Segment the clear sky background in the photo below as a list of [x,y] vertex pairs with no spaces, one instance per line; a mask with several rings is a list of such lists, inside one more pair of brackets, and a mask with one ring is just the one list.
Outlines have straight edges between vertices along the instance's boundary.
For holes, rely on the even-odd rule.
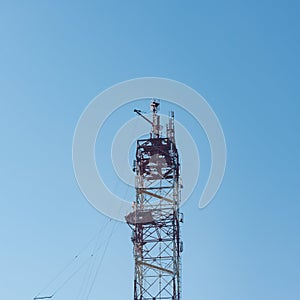
[[[219,117],[226,137],[228,152],[227,168],[222,186],[212,203],[202,211],[197,207],[202,183],[182,209],[185,215],[183,230],[184,249],[183,258],[183,300],[204,299],[208,300],[299,299],[300,289],[299,152],[299,8],[298,1],[263,0],[259,1],[91,1],[4,1],[0,3],[0,99],[1,103],[0,210],[0,298],[12,300],[33,298],[82,248],[107,220],[89,204],[79,190],[73,172],[71,151],[73,135],[77,121],[87,104],[103,90],[121,81],[138,77],[155,76],[171,78],[187,84],[204,96]],[[98,243],[103,246],[113,230],[112,236],[89,297],[85,297],[81,285],[89,269],[86,265],[55,296],[55,300],[91,299],[133,299],[133,262],[129,228],[124,224],[111,221],[104,227]],[[121,182],[116,182],[116,191],[126,194],[127,200],[131,201],[132,191],[125,192]],[[59,280],[43,294],[51,294],[64,280]],[[79,257],[83,260],[91,254],[88,249]],[[97,151],[101,153],[101,143],[98,139]],[[110,174],[111,170],[103,168],[102,172]],[[102,249],[97,258],[101,263]]]

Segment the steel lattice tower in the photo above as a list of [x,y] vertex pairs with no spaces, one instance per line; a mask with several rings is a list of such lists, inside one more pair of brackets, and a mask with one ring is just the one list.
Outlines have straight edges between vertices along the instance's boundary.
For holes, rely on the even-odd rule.
[[174,123],[174,112],[170,114],[169,121],[166,127],[166,136],[161,138],[160,116],[157,114],[159,103],[154,100],[151,104],[153,115],[152,121],[145,117],[138,109],[134,111],[152,125],[150,138],[137,140],[136,157],[134,164],[134,171],[136,175],[136,198],[133,204],[132,212],[125,217],[132,230],[133,253],[135,262],[134,281],[134,300],[153,300],[164,299],[181,300],[181,254],[183,246],[180,235],[180,223],[184,220],[179,210],[180,198],[180,169],[179,158],[175,142]]

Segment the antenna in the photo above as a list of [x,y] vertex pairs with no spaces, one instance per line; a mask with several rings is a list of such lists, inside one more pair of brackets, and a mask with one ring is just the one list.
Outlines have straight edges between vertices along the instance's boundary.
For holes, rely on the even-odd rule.
[[153,99],[150,105],[150,108],[152,112],[152,121],[145,116],[143,114],[141,111],[142,110],[134,109],[135,114],[136,113],[152,125],[150,134],[150,138],[159,138],[161,129],[160,121],[160,117],[157,113],[159,109],[160,104],[157,100]]

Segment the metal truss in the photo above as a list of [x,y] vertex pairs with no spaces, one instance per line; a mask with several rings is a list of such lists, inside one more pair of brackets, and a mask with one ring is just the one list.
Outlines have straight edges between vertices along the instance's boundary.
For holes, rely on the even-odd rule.
[[132,233],[133,251],[135,263],[134,282],[134,300],[153,300],[164,299],[181,300],[181,260],[182,244],[180,234],[180,224],[182,221],[182,215],[179,210],[180,198],[180,189],[179,158],[175,142],[174,133],[174,114],[171,115],[167,129],[167,137],[162,138],[159,131],[155,131],[155,128],[159,128],[159,119],[154,110],[152,132],[149,139],[142,139],[137,141],[136,156],[136,160],[134,166],[134,170],[136,174],[136,198],[133,204],[133,211],[125,217],[127,222],[132,229]]

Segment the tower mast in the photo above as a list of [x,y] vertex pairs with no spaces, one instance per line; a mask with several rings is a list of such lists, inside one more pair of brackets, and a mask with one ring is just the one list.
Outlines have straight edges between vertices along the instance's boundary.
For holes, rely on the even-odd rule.
[[153,100],[151,104],[152,116],[152,121],[142,114],[140,110],[134,111],[152,125],[149,139],[137,139],[136,152],[136,158],[134,162],[134,171],[136,175],[136,198],[133,204],[132,212],[128,214],[125,218],[132,231],[133,252],[135,265],[134,272],[134,300],[156,300],[160,299],[181,300],[181,253],[183,249],[180,233],[180,223],[184,220],[180,211],[180,172],[179,157],[175,142],[174,113],[170,113],[169,120],[166,126],[166,135],[162,137],[160,118],[158,114],[159,102]]

